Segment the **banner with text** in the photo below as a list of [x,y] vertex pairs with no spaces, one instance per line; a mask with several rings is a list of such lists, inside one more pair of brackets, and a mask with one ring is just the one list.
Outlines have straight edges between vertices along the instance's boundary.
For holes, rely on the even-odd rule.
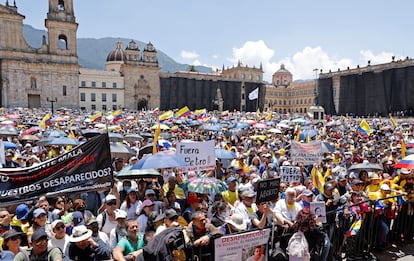
[[213,139],[209,141],[201,142],[190,141],[186,142],[178,142],[176,146],[176,155],[180,157],[187,163],[187,167],[180,168],[180,170],[187,171],[194,171],[211,169],[215,169],[215,151],[214,147],[215,143]]
[[[237,234],[233,235],[225,236],[215,239],[214,243],[215,245],[215,256],[214,260],[243,261],[248,260],[267,260],[267,244],[269,239],[270,233],[270,229],[262,229],[264,230],[259,230]],[[252,259],[256,257],[257,259]]]
[[281,166],[280,168],[281,178],[281,182],[286,183],[296,182],[300,182],[300,168],[296,166]]
[[59,194],[74,193],[84,191],[90,191],[104,189],[112,187],[113,181],[113,174],[109,142],[109,138],[107,134],[102,134],[76,147],[70,151],[57,157],[28,168],[0,168],[0,205],[8,205],[16,203],[35,199],[42,195],[46,195],[50,196]]
[[291,157],[294,162],[301,162],[305,164],[309,164],[318,163],[322,161],[323,154],[322,151],[322,145],[321,141],[314,141],[307,143],[302,143],[294,141],[291,141],[291,147],[290,151],[291,153]]
[[270,179],[260,180],[257,187],[256,204],[258,204],[262,202],[266,202],[271,201],[277,198],[278,198],[280,183],[280,179],[278,178],[273,178],[275,179]]

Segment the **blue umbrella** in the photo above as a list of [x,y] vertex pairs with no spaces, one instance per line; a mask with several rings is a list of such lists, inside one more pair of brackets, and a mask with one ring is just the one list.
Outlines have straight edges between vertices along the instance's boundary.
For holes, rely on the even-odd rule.
[[222,159],[233,159],[237,157],[235,153],[224,149],[218,148],[215,149],[215,154],[217,158]]
[[79,145],[79,141],[66,137],[59,137],[57,138],[53,138],[48,141],[47,141],[45,145],[48,146],[56,145],[57,146],[66,146],[66,145],[70,146],[74,146]]
[[3,141],[4,148],[7,149],[16,149],[18,146],[14,143],[7,141]]
[[311,138],[312,138],[318,135],[318,132],[316,130],[312,129],[308,129],[301,131],[300,136],[300,140],[306,140],[308,136]]
[[203,129],[209,131],[220,131],[223,127],[223,126],[219,124],[214,124],[216,125],[205,125],[201,127]]
[[249,124],[246,122],[238,122],[234,124],[232,128],[236,128],[237,130],[237,128],[241,129],[246,128],[250,128],[250,124]]
[[187,163],[180,157],[175,155],[165,154],[161,154],[157,154],[151,155],[144,157],[138,161],[135,165],[131,167],[131,170],[136,169],[150,169],[167,168],[182,167],[187,165]]
[[153,169],[135,169],[131,170],[131,167],[133,166],[127,166],[117,173],[116,177],[119,179],[128,179],[147,178],[156,178],[161,177],[161,175],[157,170]]

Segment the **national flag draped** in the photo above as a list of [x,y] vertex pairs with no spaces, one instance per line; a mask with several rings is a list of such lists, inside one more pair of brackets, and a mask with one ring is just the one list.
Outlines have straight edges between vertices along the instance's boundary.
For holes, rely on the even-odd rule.
[[250,92],[248,96],[249,100],[253,100],[258,99],[259,89],[258,87],[255,89],[251,92]]
[[112,118],[113,116],[112,122],[116,122],[122,119],[123,115],[122,110],[118,110],[112,113]]
[[40,122],[39,125],[42,129],[46,129],[46,126],[49,126],[51,123],[51,117],[50,113],[47,113]]
[[172,110],[168,110],[170,111],[165,112],[159,116],[159,121],[167,120],[168,119],[173,118],[174,114]]
[[191,115],[191,113],[190,109],[186,106],[184,106],[184,107],[177,111],[176,115],[179,117],[186,117],[190,115]]
[[359,134],[366,137],[370,135],[372,132],[370,125],[367,123],[365,119],[363,119],[360,124],[358,128],[358,130],[357,128]]
[[226,110],[221,112],[221,117],[225,117],[229,116],[229,110]]
[[101,112],[99,112],[91,116],[89,117],[91,118],[89,118],[91,122],[101,121],[103,117],[103,113]]

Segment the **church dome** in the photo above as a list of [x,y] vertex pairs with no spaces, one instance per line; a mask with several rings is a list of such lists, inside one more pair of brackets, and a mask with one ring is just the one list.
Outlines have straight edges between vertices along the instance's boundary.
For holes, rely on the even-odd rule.
[[283,64],[281,64],[280,68],[277,72],[276,70],[276,73],[290,73],[286,68],[285,70],[285,65]]
[[117,42],[117,46],[116,49],[110,52],[107,57],[106,62],[115,62],[113,61],[125,62],[126,60],[126,56],[124,50],[122,50],[122,42]]

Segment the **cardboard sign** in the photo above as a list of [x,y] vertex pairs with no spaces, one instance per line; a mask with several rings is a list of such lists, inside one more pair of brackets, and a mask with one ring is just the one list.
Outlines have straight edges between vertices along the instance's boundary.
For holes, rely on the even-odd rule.
[[301,175],[300,172],[300,168],[296,166],[283,166],[281,167],[280,168],[281,178],[281,182],[286,183],[296,182],[300,182]]
[[187,164],[187,166],[179,169],[185,171],[195,171],[213,169],[215,168],[215,152],[214,147],[215,143],[213,139],[209,141],[201,142],[196,142],[192,141],[188,142],[181,142],[177,143],[176,148],[176,155],[181,157]]
[[280,178],[276,178],[272,179],[260,180],[258,183],[256,199],[256,204],[258,204],[262,202],[266,202],[271,201],[278,198],[280,182]]
[[325,202],[310,202],[310,208],[313,213],[317,216],[317,221],[319,222],[326,223],[326,209]]

